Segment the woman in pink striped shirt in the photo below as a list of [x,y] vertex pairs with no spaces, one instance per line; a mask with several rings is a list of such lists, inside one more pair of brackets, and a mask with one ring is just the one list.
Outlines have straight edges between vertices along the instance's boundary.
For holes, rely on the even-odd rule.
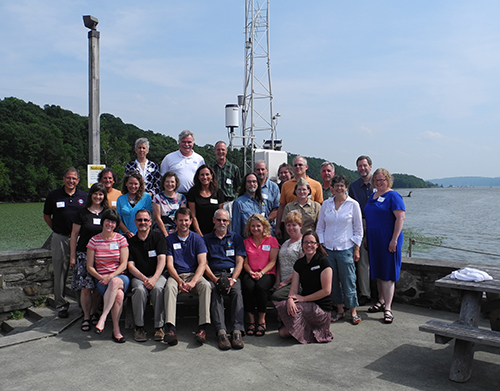
[[120,331],[119,323],[125,292],[127,291],[130,281],[128,277],[124,274],[127,268],[127,264],[129,253],[127,241],[124,236],[114,231],[120,223],[119,213],[112,209],[108,209],[101,215],[101,222],[103,229],[101,233],[91,238],[87,246],[87,270],[97,281],[97,288],[99,292],[103,297],[103,312],[96,326],[95,332],[99,334],[103,332],[107,316],[111,311],[113,326],[112,339],[118,343],[124,343],[125,339]]

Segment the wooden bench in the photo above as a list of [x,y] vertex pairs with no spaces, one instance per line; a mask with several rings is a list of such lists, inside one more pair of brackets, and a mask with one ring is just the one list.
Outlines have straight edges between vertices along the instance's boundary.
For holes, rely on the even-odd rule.
[[457,323],[458,322],[450,323],[435,320],[431,320],[420,326],[419,329],[421,331],[435,334],[435,343],[445,344],[454,339],[462,340],[496,347],[500,347],[500,332],[482,329]]

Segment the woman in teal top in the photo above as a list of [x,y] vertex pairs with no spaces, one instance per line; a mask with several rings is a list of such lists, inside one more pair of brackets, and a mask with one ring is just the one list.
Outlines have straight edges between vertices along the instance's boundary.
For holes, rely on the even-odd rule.
[[122,190],[123,196],[118,197],[116,209],[121,217],[120,230],[121,233],[128,238],[133,237],[137,232],[137,228],[135,224],[135,214],[142,209],[146,209],[152,213],[152,200],[150,194],[145,192],[145,187],[142,175],[135,171],[132,171],[124,177]]

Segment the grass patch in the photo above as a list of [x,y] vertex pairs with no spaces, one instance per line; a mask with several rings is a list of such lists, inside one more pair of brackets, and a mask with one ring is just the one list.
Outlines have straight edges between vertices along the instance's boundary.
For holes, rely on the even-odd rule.
[[21,250],[39,248],[43,245],[52,232],[43,219],[43,203],[16,203],[14,204],[0,204],[0,251]]

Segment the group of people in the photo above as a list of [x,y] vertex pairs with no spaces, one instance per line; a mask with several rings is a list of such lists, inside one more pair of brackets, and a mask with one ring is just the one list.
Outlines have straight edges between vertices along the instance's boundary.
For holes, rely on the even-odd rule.
[[[68,169],[63,177],[64,186],[49,193],[44,208],[44,219],[53,231],[51,246],[54,266],[54,296],[60,317],[67,317],[69,306],[63,295],[69,264],[73,267],[72,289],[80,291],[80,304],[83,312],[82,331],[102,333],[110,311],[113,325],[112,338],[117,343],[126,342],[118,326],[125,294],[131,288],[135,340],[141,342],[148,340],[143,313],[150,299],[154,310],[154,340],[177,345],[176,308],[178,293],[193,292],[199,296],[199,319],[195,340],[204,344],[209,323],[214,325],[219,348],[223,350],[244,348],[243,335],[264,336],[267,330],[266,310],[269,299],[275,304],[279,318],[279,336],[294,338],[301,343],[331,341],[330,323],[344,320],[346,308],[354,325],[362,322],[356,308],[371,301],[370,279],[377,279],[378,301],[367,312],[383,312],[383,321],[391,324],[394,318],[391,305],[401,265],[402,229],[405,215],[403,199],[392,188],[392,176],[384,169],[378,169],[371,175],[372,163],[368,156],[360,156],[356,163],[360,178],[352,183],[342,174],[335,175],[334,165],[328,161],[321,165],[322,184],[307,176],[307,160],[301,156],[294,158],[292,166],[284,162],[278,169],[279,185],[269,179],[266,161],[255,161],[254,171],[241,178],[239,168],[227,160],[227,144],[219,140],[215,146],[216,161],[210,166],[193,150],[194,134],[186,129],[179,136],[179,150],[167,155],[159,166],[148,160],[149,142],[143,138],[137,140],[135,146],[137,159],[127,165],[121,192],[112,187],[117,181],[115,172],[109,168],[103,170],[88,194],[78,189],[79,175],[75,168]],[[102,299],[102,314],[96,315]]]

